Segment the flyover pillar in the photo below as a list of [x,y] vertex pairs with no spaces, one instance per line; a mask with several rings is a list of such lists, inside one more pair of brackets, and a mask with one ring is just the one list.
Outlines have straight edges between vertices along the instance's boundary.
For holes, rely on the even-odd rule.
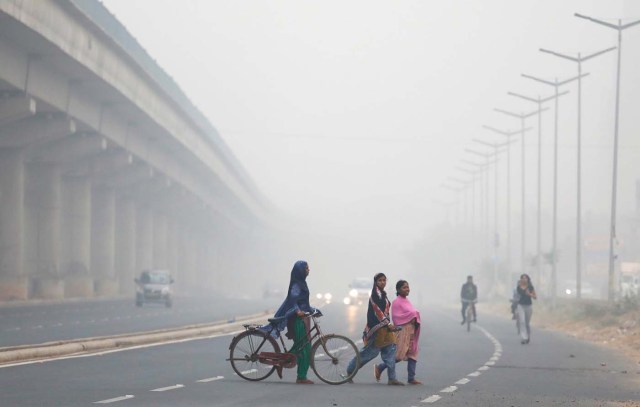
[[166,215],[160,212],[155,212],[154,216],[153,229],[153,264],[155,268],[164,269],[168,269],[167,257],[167,219]]
[[64,222],[63,233],[65,280],[65,297],[69,298],[78,297],[92,297],[94,292],[93,280],[90,269],[91,263],[91,185],[87,177],[67,177],[63,183]]
[[27,299],[29,288],[28,279],[23,270],[24,245],[24,175],[23,152],[18,149],[0,149],[0,300]]
[[167,217],[167,266],[176,281],[181,277],[181,272],[178,267],[178,240],[177,223],[175,219],[171,217]]
[[115,197],[114,192],[111,188],[105,187],[95,187],[92,192],[92,213],[91,236],[91,274],[93,275],[95,284],[95,295],[100,296],[112,296],[117,294],[117,282],[114,275],[115,263]]
[[151,210],[148,206],[138,206],[137,210],[136,235],[136,274],[144,270],[148,270],[154,267],[152,258],[153,252],[152,246],[153,242],[153,218]]
[[136,207],[133,201],[119,197],[116,202],[115,258],[115,268],[119,284],[119,293],[133,296],[134,292],[134,284],[133,280],[137,272],[136,267]]
[[28,238],[26,238],[25,257],[28,262],[28,270],[33,282],[33,297],[44,299],[59,299],[64,297],[64,282],[60,268],[61,234],[61,171],[59,166],[51,163],[32,163],[27,166],[28,171],[27,184],[25,196],[25,219]]

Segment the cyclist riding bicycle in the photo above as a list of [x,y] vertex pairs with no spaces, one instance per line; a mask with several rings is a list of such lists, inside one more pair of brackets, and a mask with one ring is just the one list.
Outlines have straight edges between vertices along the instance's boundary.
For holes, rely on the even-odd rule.
[[[467,322],[466,319],[466,311],[468,306],[473,303],[477,302],[477,288],[473,281],[473,276],[469,275],[466,283],[462,285],[460,297],[461,297],[462,307],[461,312],[463,321],[462,319],[461,325],[463,325]],[[472,322],[476,322],[476,310],[474,305],[472,308],[473,314],[473,318]]]

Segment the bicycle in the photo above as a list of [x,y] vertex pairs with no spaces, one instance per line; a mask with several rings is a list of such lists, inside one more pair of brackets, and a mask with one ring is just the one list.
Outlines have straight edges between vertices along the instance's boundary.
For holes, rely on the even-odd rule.
[[466,318],[467,332],[469,332],[470,331],[471,323],[474,318],[473,317],[475,313],[475,305],[476,301],[474,300],[461,300],[469,304],[467,307],[465,320]]
[[[260,325],[244,324],[245,331],[234,337],[229,347],[230,351],[230,356],[228,360],[236,374],[244,379],[251,381],[258,381],[268,378],[275,370],[282,380],[282,368],[294,368],[297,364],[296,354],[307,344],[312,343],[310,355],[311,368],[319,379],[328,384],[336,385],[345,383],[352,380],[358,369],[354,370],[351,374],[347,374],[347,367],[352,358],[357,358],[356,367],[360,364],[359,353],[355,343],[345,336],[334,334],[323,334],[317,320],[322,314],[318,309],[312,313],[305,313],[306,317],[311,317],[313,325],[308,332],[307,338],[303,343],[288,350],[277,326],[285,317],[272,318],[268,319],[269,325],[262,329]],[[281,352],[280,347],[273,334],[279,338],[284,352]]]

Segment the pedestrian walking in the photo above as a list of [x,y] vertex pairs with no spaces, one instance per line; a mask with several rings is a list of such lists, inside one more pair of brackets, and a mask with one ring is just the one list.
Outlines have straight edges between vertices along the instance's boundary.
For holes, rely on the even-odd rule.
[[395,368],[396,359],[395,328],[391,322],[390,315],[390,302],[385,291],[387,280],[385,273],[379,273],[374,276],[374,283],[369,300],[367,312],[367,322],[363,334],[363,341],[365,345],[359,352],[360,360],[360,365],[356,367],[357,357],[354,357],[350,362],[347,368],[348,374],[351,374],[356,368],[360,368],[380,354],[383,361],[387,367],[388,379],[388,385],[403,385],[405,384],[397,380]]
[[[419,312],[407,298],[410,292],[409,283],[405,280],[399,280],[396,284],[396,292],[397,298],[392,302],[391,309],[392,320],[395,327],[400,330],[397,336],[396,343],[396,363],[400,361],[407,361],[408,383],[412,385],[422,385],[420,381],[415,379],[418,354],[419,352],[419,341],[421,321]],[[378,382],[382,373],[387,367],[385,363],[374,365],[374,376]]]
[[530,322],[532,315],[532,300],[537,298],[535,290],[530,278],[527,274],[522,274],[517,286],[518,302],[517,308],[518,318],[518,326],[521,339],[521,344],[528,344],[530,341],[531,332],[530,327]]

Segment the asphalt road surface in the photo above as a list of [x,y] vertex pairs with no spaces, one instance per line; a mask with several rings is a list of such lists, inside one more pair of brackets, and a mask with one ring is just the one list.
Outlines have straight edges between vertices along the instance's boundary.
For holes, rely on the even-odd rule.
[[[546,331],[534,331],[530,345],[521,345],[512,321],[483,314],[480,303],[478,321],[468,333],[459,323],[459,312],[455,309],[421,306],[423,322],[417,377],[425,383],[421,386],[386,386],[386,372],[381,383],[376,383],[370,362],[359,371],[352,384],[333,386],[322,383],[309,370],[309,378],[315,381],[315,385],[295,385],[295,369],[287,369],[282,381],[275,374],[261,382],[248,382],[235,375],[227,360],[230,335],[145,347],[90,356],[69,358],[0,368],[1,406],[87,406],[95,403],[122,406],[381,406],[405,407],[433,405],[438,406],[608,406],[610,401],[640,401],[640,368],[612,351],[579,341],[562,334]],[[344,334],[357,341],[365,320],[366,307],[331,304],[323,308],[324,316],[320,320],[324,331]],[[406,381],[406,362],[397,366],[399,380]]]
[[175,298],[173,308],[167,308],[161,304],[146,304],[142,307],[135,307],[133,298],[114,300],[100,300],[16,306],[0,306],[0,347],[40,343],[53,341],[122,334],[232,319],[238,316],[251,314],[278,307],[282,298],[274,298],[258,300],[226,299],[213,295],[209,298]]

